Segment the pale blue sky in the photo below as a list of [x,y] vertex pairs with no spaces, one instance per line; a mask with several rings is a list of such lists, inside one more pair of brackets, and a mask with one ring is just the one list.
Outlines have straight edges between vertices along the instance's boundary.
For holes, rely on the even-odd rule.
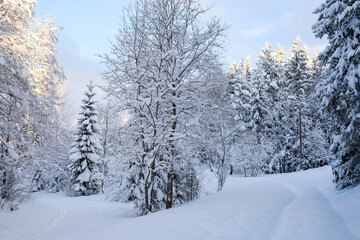
[[[296,36],[300,36],[311,52],[319,51],[324,48],[326,41],[317,39],[312,34],[311,27],[316,20],[316,16],[311,13],[325,0],[253,0],[249,1],[243,0],[200,0],[206,5],[214,5],[209,14],[219,17],[230,26],[228,33],[227,51],[224,56],[224,64],[229,65],[233,61],[239,62],[239,60],[249,54],[254,62],[256,56],[267,40],[274,48],[279,43],[284,46],[286,52],[290,47]],[[58,45],[58,60],[64,66],[69,82],[69,102],[74,108],[78,108],[86,85],[92,78],[97,85],[102,83],[99,73],[101,66],[96,54],[105,52],[109,50],[109,39],[112,39],[116,32],[122,10],[131,0],[38,0],[37,15],[42,18],[48,14],[57,19],[56,23],[63,27]]]

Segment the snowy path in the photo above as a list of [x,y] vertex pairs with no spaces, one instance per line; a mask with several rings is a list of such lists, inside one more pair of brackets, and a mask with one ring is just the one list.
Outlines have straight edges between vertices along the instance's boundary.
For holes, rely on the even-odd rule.
[[182,239],[210,239],[238,240],[267,239],[275,240],[288,239],[324,239],[329,240],[334,239],[345,240],[360,239],[360,187],[356,188],[341,194],[336,193],[331,182],[331,172],[329,167],[296,173],[270,176],[256,178],[247,178],[233,177],[229,179],[223,191],[219,192],[182,206],[143,217],[136,217],[136,213],[129,204],[124,204],[105,202],[98,196],[71,198],[57,194],[37,193],[35,201],[23,205],[19,211],[13,212],[0,212],[0,240],[75,240],[150,239]]
[[[271,240],[305,239],[325,239],[330,240],[347,239],[345,240],[359,239],[354,236],[347,227],[344,222],[343,216],[334,208],[323,192],[330,191],[333,189],[333,185],[328,180],[328,176],[323,174],[316,176],[310,173],[315,171],[311,170],[308,172],[304,172],[289,174],[287,174],[286,181],[283,181],[284,176],[274,176],[272,180],[280,183],[281,182],[295,193],[295,199],[283,209],[280,220],[277,225],[276,231]],[[326,170],[327,168],[315,170],[317,172]],[[358,208],[360,207],[355,205],[354,207]]]

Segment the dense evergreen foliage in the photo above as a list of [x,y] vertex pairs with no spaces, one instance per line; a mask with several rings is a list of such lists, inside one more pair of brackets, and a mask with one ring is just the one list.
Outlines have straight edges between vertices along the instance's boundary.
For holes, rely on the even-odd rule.
[[[237,158],[233,164],[239,171],[244,173],[255,172],[270,173],[289,172],[322,166],[328,164],[328,144],[324,125],[326,121],[317,120],[323,118],[317,109],[317,103],[314,97],[316,84],[319,80],[322,68],[311,65],[306,47],[298,37],[294,42],[290,52],[289,58],[285,60],[282,47],[278,46],[274,51],[268,42],[258,56],[257,68],[252,70],[251,78],[245,78],[241,60],[240,65],[232,64],[229,79],[229,89],[232,105],[237,112],[235,120],[246,129],[241,133],[242,137],[235,144],[245,146],[238,149]],[[250,149],[242,143],[244,138],[248,141],[252,141],[253,151],[256,156],[253,160],[248,156],[244,157]],[[301,121],[301,138],[300,135],[300,117]]]
[[334,158],[332,163],[335,185],[340,189],[360,183],[360,131],[360,96],[359,98],[360,86],[359,62],[360,54],[359,50],[360,42],[360,2],[356,0],[328,0],[314,11],[318,16],[318,21],[313,27],[314,32],[316,37],[322,38],[326,35],[329,41],[329,45],[319,56],[322,66],[326,67],[323,79],[320,83],[318,89],[318,95],[321,99],[322,104],[331,117],[332,121],[331,127],[332,137],[332,142],[331,149],[334,154]]
[[101,171],[101,163],[100,156],[102,153],[102,149],[99,138],[99,129],[97,117],[98,113],[95,107],[94,95],[96,95],[93,91],[94,86],[90,83],[87,87],[88,88],[85,94],[85,99],[83,99],[83,104],[81,108],[80,116],[77,122],[77,128],[75,134],[75,140],[70,151],[70,159],[71,163],[68,168],[71,173],[70,182],[71,188],[76,192],[81,193],[81,195],[89,195],[98,193],[102,190],[103,182],[103,177]]

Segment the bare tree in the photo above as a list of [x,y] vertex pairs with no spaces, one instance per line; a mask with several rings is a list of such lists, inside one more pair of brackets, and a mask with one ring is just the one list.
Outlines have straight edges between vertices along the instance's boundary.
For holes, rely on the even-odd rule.
[[129,162],[129,174],[127,182],[131,191],[128,199],[136,199],[137,207],[141,209],[143,214],[161,209],[162,207],[171,208],[176,200],[174,193],[176,175],[180,165],[186,163],[182,151],[187,138],[190,127],[194,124],[199,108],[203,101],[198,93],[206,88],[207,83],[203,72],[213,71],[219,65],[218,60],[222,47],[225,28],[216,18],[203,25],[198,18],[205,13],[207,9],[202,9],[197,0],[140,0],[124,11],[124,17],[110,54],[102,56],[107,69],[104,73],[104,78],[109,84],[106,91],[122,105],[122,111],[127,111],[130,115],[127,130],[128,143],[132,145],[128,150],[127,158]]

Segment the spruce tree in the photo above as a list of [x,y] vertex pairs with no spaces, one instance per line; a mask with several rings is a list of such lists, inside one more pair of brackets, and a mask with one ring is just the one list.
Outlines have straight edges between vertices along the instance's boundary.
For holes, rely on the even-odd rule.
[[282,70],[285,66],[286,62],[285,58],[285,54],[283,46],[282,47],[279,43],[274,51],[275,57],[275,58],[280,66]]
[[303,131],[304,126],[309,126],[310,117],[307,111],[308,107],[307,101],[311,87],[311,82],[312,80],[310,70],[308,63],[309,61],[307,48],[301,41],[300,37],[297,37],[293,43],[288,61],[285,67],[285,74],[286,82],[285,84],[289,95],[287,105],[289,129],[291,130],[292,134],[287,133],[286,147],[291,152],[290,157],[287,158],[286,169],[290,172],[309,167],[308,158],[303,155],[303,145],[304,140]]
[[249,81],[251,80],[252,73],[251,66],[250,56],[248,55],[243,61],[242,59],[242,63],[244,68],[244,75],[246,80]]
[[299,104],[303,103],[309,92],[311,88],[312,77],[310,72],[308,52],[307,48],[301,41],[300,37],[297,37],[292,46],[290,52],[290,56],[286,65],[285,72],[285,76],[287,81],[288,89],[293,96],[295,97]]
[[[318,58],[318,54],[313,54],[310,60],[310,73],[311,71],[314,86],[315,86],[319,83],[321,79],[321,75],[323,74],[324,70],[324,66],[321,66]],[[314,88],[315,90],[315,87]]]
[[269,139],[274,137],[274,127],[279,111],[278,104],[280,100],[281,96],[280,88],[282,80],[282,72],[280,62],[276,59],[275,54],[268,42],[262,49],[257,58],[257,68],[254,73],[251,85],[252,85],[253,92],[252,103],[255,114],[252,116],[254,121],[256,131],[258,135],[258,141],[260,144],[260,138]]
[[324,79],[319,83],[317,92],[322,104],[332,119],[332,132],[333,132],[331,149],[334,156],[332,167],[334,176],[334,180],[338,189],[342,189],[352,185],[356,185],[360,183],[360,94],[360,76],[359,72],[360,58],[359,45],[360,31],[360,2],[357,0],[328,0],[313,12],[318,15],[318,19],[312,28],[316,37],[323,38],[326,34],[330,45],[318,56],[322,65],[327,67],[324,74]]
[[[285,170],[289,172],[304,169],[319,167],[327,164],[327,150],[328,146],[325,135],[321,128],[321,122],[317,110],[317,106],[314,102],[315,85],[318,80],[313,77],[319,77],[314,61],[309,60],[307,48],[301,41],[299,37],[293,43],[288,61],[285,68],[286,86],[288,94],[288,100],[285,104],[285,108],[287,113],[285,126],[289,129],[284,136],[286,153],[287,153]],[[316,71],[314,74],[312,70]]]
[[92,91],[94,87],[91,82],[87,87],[88,88],[85,92],[85,99],[83,99],[83,104],[81,108],[80,116],[78,120],[75,140],[70,151],[70,159],[71,163],[68,168],[72,173],[70,184],[72,190],[83,195],[98,194],[102,189],[103,181],[103,177],[100,170],[101,161],[100,160],[100,156],[102,152],[99,137],[99,130],[97,117],[98,113],[94,106],[96,102],[93,99],[96,94]]
[[229,82],[230,103],[232,108],[236,110],[235,120],[240,122],[247,128],[251,130],[255,127],[254,122],[252,117],[255,113],[252,105],[254,93],[253,92],[254,90],[251,85],[251,81],[247,79],[247,68],[243,68],[244,64],[244,60],[241,60],[238,67],[235,62],[231,66],[228,83]]

